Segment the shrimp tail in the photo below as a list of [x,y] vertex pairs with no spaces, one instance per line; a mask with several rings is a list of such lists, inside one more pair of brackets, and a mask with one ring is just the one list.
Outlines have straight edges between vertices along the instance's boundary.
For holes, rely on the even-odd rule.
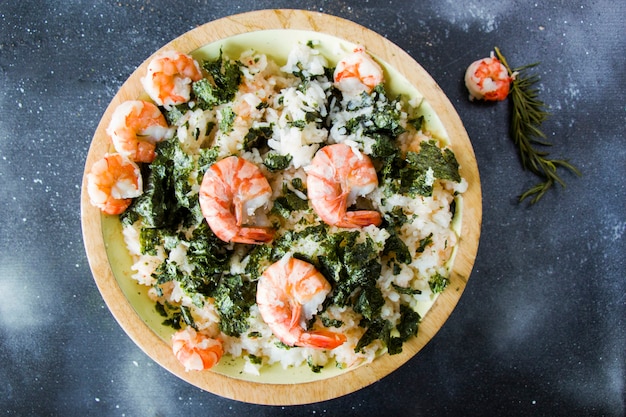
[[327,349],[333,349],[343,344],[346,340],[346,336],[338,333],[332,332],[328,330],[315,330],[302,333],[299,339],[296,343],[297,346],[303,347]]
[[352,211],[346,212],[346,214],[343,218],[336,226],[347,228],[358,228],[365,227],[370,225],[379,226],[382,222],[382,218],[379,212],[364,210],[359,211]]
[[270,242],[274,237],[274,231],[272,228],[260,227],[241,227],[230,241],[237,243],[254,244],[261,244]]

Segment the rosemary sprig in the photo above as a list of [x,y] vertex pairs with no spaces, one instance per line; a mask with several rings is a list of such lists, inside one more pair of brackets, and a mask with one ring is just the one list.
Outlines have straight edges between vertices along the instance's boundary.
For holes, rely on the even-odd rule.
[[562,167],[580,176],[580,171],[566,160],[548,158],[549,153],[535,149],[534,145],[551,146],[540,127],[550,114],[546,109],[546,105],[538,97],[538,91],[535,85],[539,80],[538,75],[522,76],[522,72],[529,68],[536,66],[538,63],[523,66],[512,70],[498,47],[494,47],[497,57],[506,68],[509,74],[513,79],[510,91],[512,102],[512,112],[510,134],[518,148],[523,168],[529,170],[544,180],[532,187],[519,196],[520,203],[527,198],[531,198],[531,204],[537,203],[556,182],[565,188],[565,183],[557,173],[557,168]]

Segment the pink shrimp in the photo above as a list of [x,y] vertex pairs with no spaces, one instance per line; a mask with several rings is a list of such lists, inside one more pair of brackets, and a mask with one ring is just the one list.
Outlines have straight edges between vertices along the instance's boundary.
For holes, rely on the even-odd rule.
[[172,349],[175,356],[181,363],[185,367],[186,371],[194,370],[199,371],[210,369],[217,364],[223,355],[223,350],[222,343],[218,340],[206,336],[198,332],[193,327],[188,327],[175,333],[172,338]]
[[355,203],[357,196],[363,196],[374,190],[378,185],[377,173],[369,157],[363,154],[357,154],[350,146],[343,144],[336,144],[323,147],[315,155],[310,165],[306,168],[308,197],[314,210],[323,221],[329,225],[347,228],[355,228],[373,225],[379,226],[382,220],[380,213],[368,210],[348,211],[348,207]]
[[353,53],[343,58],[337,65],[334,74],[334,78],[335,86],[343,92],[353,95],[357,95],[365,91],[369,93],[379,84],[383,81],[383,72],[379,64],[373,60],[371,56],[366,53],[364,48],[360,46],[354,49]]
[[155,157],[155,149],[156,143],[171,136],[172,132],[159,108],[152,103],[138,100],[132,100],[121,103],[114,111],[110,122],[107,128],[107,133],[110,137],[117,152],[137,162],[152,162]]
[[115,215],[123,213],[131,203],[132,199],[141,195],[142,191],[142,179],[139,167],[134,162],[119,154],[115,153],[106,155],[101,159],[94,163],[90,171],[87,175],[87,190],[91,204],[100,209],[107,214]]
[[490,57],[481,59],[474,62],[467,68],[465,75],[465,84],[470,94],[469,100],[480,99],[491,101],[502,101],[508,96],[510,85],[514,78],[509,75],[505,66],[496,58],[492,52]]
[[334,349],[346,341],[345,335],[333,332],[327,329],[305,330],[306,322],[310,320],[321,306],[331,289],[330,285],[323,276],[313,265],[287,255],[266,269],[258,281],[256,299],[260,314],[275,336],[288,346],[295,346],[325,349]]
[[258,208],[268,205],[272,192],[269,183],[257,166],[241,157],[231,156],[214,163],[205,173],[200,189],[200,204],[202,212],[208,224],[217,237],[226,242],[232,242],[256,244],[266,243],[273,239],[274,231],[268,227],[244,226],[249,216],[253,216]]
[[163,52],[152,59],[148,66],[146,75],[141,80],[144,89],[155,103],[168,109],[175,105],[184,103],[190,101],[191,83],[200,80],[203,76],[199,64],[189,55],[170,50]]

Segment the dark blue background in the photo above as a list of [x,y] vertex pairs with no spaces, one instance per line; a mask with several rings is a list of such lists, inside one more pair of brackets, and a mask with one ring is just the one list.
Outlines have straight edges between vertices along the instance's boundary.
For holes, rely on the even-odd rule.
[[[472,140],[481,174],[484,206],[482,236],[474,270],[460,303],[439,333],[416,357],[385,379],[351,395],[322,403],[292,407],[267,407],[236,402],[201,391],[165,371],[135,346],[110,315],[92,279],[82,242],[79,201],[83,166],[92,134],[109,101],[132,71],[161,45],[207,21],[255,9],[296,7],[291,1],[222,2],[208,1],[5,1],[0,2],[0,360],[0,414],[22,416],[153,416],[210,415],[439,416],[443,415],[484,416],[624,416],[625,409],[626,339],[625,308],[626,202],[625,83],[626,3],[607,1],[438,1],[299,1],[300,8],[337,15],[374,30],[406,50],[433,76],[457,109]],[[538,180],[521,168],[517,151],[508,136],[508,104],[483,105],[469,102],[462,80],[465,67],[498,45],[513,66],[542,61],[534,71],[541,77],[540,96],[554,115],[543,125],[554,157],[568,159],[583,171],[582,179],[563,172],[567,188],[555,187],[538,205],[517,204],[516,197]]]

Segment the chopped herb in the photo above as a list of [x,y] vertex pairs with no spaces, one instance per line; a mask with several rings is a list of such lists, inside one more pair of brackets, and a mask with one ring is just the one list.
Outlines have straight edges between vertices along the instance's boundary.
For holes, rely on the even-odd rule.
[[189,308],[186,307],[182,305],[180,307],[181,316],[183,320],[188,326],[195,327],[194,319],[193,318],[189,309]]
[[408,264],[412,261],[412,257],[410,252],[407,246],[397,233],[393,232],[387,240],[386,239],[385,246],[383,252],[384,255],[389,255],[393,254],[396,260],[400,263]]
[[245,273],[249,275],[254,280],[258,279],[261,275],[263,269],[271,264],[270,257],[272,253],[272,247],[268,245],[255,245],[255,247],[250,251],[246,257],[247,262],[245,268]]
[[387,96],[382,82],[374,90],[371,94],[364,93],[360,96],[360,100],[354,100],[349,103],[347,109],[353,111],[365,108],[371,108],[370,112],[361,114],[346,123],[346,128],[350,134],[361,130],[366,136],[371,136],[375,134],[383,135],[387,137],[396,137],[405,130],[401,124],[401,113],[398,107],[399,98],[390,102]]
[[220,111],[221,119],[219,125],[219,130],[225,133],[231,132],[233,128],[233,124],[236,116],[234,112],[231,107],[225,107]]
[[396,327],[400,335],[399,337],[403,342],[408,340],[412,337],[417,335],[418,331],[419,323],[421,319],[420,315],[410,307],[405,305],[401,305],[400,308],[401,317],[400,322]]
[[294,127],[300,130],[302,130],[307,126],[307,122],[304,120],[297,120],[289,123],[289,126]]
[[321,314],[320,318],[321,320],[323,325],[328,328],[333,327],[338,328],[342,326],[344,324],[343,321],[336,319],[332,319]]
[[313,360],[312,356],[308,356],[307,359],[307,363],[310,368],[312,372],[316,373],[320,373],[323,368],[323,366],[318,365],[313,362]]
[[262,126],[264,127],[252,128],[250,129],[244,138],[243,149],[247,151],[253,148],[261,149],[267,145],[267,140],[271,138],[273,132],[271,126]]
[[139,236],[140,248],[141,254],[145,254],[154,256],[157,255],[157,247],[161,244],[161,240],[160,235],[157,229],[153,228],[141,228]]
[[181,310],[179,306],[174,306],[168,303],[162,304],[156,301],[155,305],[155,309],[159,315],[160,315],[166,319],[161,323],[166,326],[171,327],[176,330],[182,329],[182,324],[185,322],[181,313]]
[[431,291],[435,294],[443,292],[449,283],[449,279],[446,277],[438,273],[434,274],[429,280],[429,284]]
[[263,163],[269,170],[273,172],[286,169],[289,165],[293,157],[290,155],[281,155],[275,152],[269,152],[264,159]]
[[189,176],[195,167],[192,158],[185,154],[180,147],[179,141],[175,138],[157,144],[155,160],[149,165],[149,171],[146,176],[144,193],[133,201],[131,205],[121,217],[122,224],[131,224],[140,217],[146,227],[165,229],[174,229],[180,224],[187,224],[201,221],[201,217],[195,207],[197,203],[197,195],[193,194]]
[[399,324],[395,327],[400,336],[391,336],[388,345],[388,354],[393,355],[398,354],[402,352],[402,344],[412,337],[417,335],[418,331],[419,323],[421,319],[420,315],[408,306],[402,305],[400,306],[401,318]]
[[[282,195],[275,199],[272,211],[284,218],[288,218],[293,211],[306,210],[309,208],[307,200],[304,200],[287,186],[287,184],[283,184]],[[306,195],[306,191],[300,178],[293,178],[292,184],[296,190],[300,191]]]
[[434,140],[421,142],[419,153],[409,152],[407,155],[410,164],[414,169],[423,170],[430,167],[434,172],[434,176],[438,179],[449,180],[455,182],[460,182],[461,178],[458,170],[459,166],[454,154],[450,149],[446,148],[442,150],[436,144]]
[[418,295],[422,293],[422,290],[410,288],[398,286],[397,284],[393,283],[392,282],[392,286],[398,293],[402,294],[411,295]]
[[262,358],[252,354],[249,354],[248,357],[251,364],[260,365],[262,364]]
[[362,321],[361,326],[368,328],[358,341],[354,350],[357,353],[362,352],[365,347],[377,340],[381,340],[386,345],[388,344],[392,327],[391,322],[380,318],[370,322]]
[[428,245],[432,244],[433,240],[432,239],[433,235],[431,232],[428,236],[420,240],[419,246],[416,250],[416,253],[423,253]]
[[196,280],[203,280],[205,284],[202,286],[204,293],[208,294],[217,286],[217,282],[222,273],[228,268],[227,264],[233,250],[228,248],[228,245],[217,237],[209,227],[206,222],[202,222],[193,232],[187,251],[187,256],[189,264],[193,267],[193,274]]
[[220,330],[230,336],[239,336],[248,329],[247,319],[249,315],[249,308],[255,303],[256,283],[248,280],[240,275],[225,275],[219,283],[214,295],[216,307],[220,316]]
[[371,156],[374,158],[381,158],[386,159],[394,157],[399,155],[399,149],[396,144],[394,139],[389,136],[379,133],[375,133],[370,135],[375,141],[372,147],[372,152]]
[[176,280],[176,281],[180,280],[182,274],[177,267],[176,263],[166,260],[157,267],[152,275],[156,280],[157,285]]
[[277,341],[279,342],[275,342],[275,344],[273,344],[279,348],[283,349],[288,350],[292,348],[292,346],[287,345],[281,341]]
[[219,104],[223,102],[219,91],[208,79],[204,78],[200,80],[192,83],[192,91],[198,100],[199,105],[204,109],[210,109]]
[[165,116],[166,120],[169,125],[174,125],[185,113],[189,108],[188,104],[182,104],[184,105],[173,106],[165,112]]
[[198,182],[201,183],[204,175],[208,169],[212,165],[218,160],[219,156],[219,147],[214,147],[212,148],[204,149],[200,149],[200,155],[198,161]]
[[354,310],[368,320],[372,320],[379,316],[382,308],[385,304],[385,300],[379,288],[374,285],[370,285],[362,288],[356,301],[354,304]]
[[424,116],[418,116],[420,117],[413,118],[408,120],[408,123],[414,127],[416,131],[417,131],[421,130],[424,123]]
[[461,180],[458,170],[459,166],[453,152],[448,149],[440,149],[434,140],[420,142],[420,152],[407,152],[406,159],[398,155],[385,159],[381,172],[382,181],[390,195],[397,193],[414,197],[418,195],[431,196],[434,182],[438,179],[457,182]]
[[[218,58],[214,60],[208,60],[203,63],[203,67],[210,75],[213,83],[210,83],[206,78],[193,84],[194,86],[194,92],[200,100],[200,105],[204,108],[211,108],[216,105],[228,102],[233,98],[239,86],[242,74],[238,64],[233,62],[228,59],[223,58],[222,50],[220,50],[220,54]],[[195,87],[199,82],[201,86]],[[203,80],[207,81],[201,83]]]

